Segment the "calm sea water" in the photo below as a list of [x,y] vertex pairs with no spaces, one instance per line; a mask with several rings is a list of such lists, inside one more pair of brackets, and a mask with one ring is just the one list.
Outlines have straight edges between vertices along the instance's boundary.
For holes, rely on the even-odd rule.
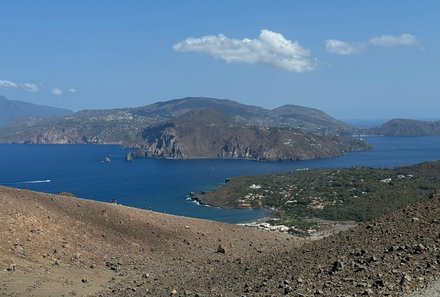
[[[124,156],[127,151],[113,145],[0,145],[0,185],[21,188],[27,187],[31,190],[53,193],[64,191],[71,192],[80,197],[109,202],[113,198],[125,205],[180,215],[234,223],[254,220],[264,215],[262,211],[236,210],[226,210],[213,207],[199,206],[186,199],[189,192],[210,190],[222,184],[227,177],[242,175],[250,175],[295,170],[301,168],[335,168],[355,166],[391,167],[409,165],[431,160],[440,160],[440,137],[364,137],[366,141],[374,145],[374,149],[366,152],[348,153],[342,157],[304,161],[288,162],[262,162],[239,160],[204,159],[200,160],[179,160],[137,159],[129,163],[124,162]],[[101,163],[104,157],[111,155],[113,163]]]

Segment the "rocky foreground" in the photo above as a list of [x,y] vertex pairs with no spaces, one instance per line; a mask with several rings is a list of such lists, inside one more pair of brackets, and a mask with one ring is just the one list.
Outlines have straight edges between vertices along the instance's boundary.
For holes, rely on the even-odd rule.
[[434,195],[426,201],[409,207],[384,218],[320,240],[311,241],[239,226],[178,217],[111,204],[0,187],[0,268],[0,296],[284,296],[403,296],[434,281],[440,274],[440,195]]

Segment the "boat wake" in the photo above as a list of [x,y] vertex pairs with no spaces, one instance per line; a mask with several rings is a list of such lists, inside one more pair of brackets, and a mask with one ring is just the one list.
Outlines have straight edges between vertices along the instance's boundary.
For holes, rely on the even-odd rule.
[[45,183],[49,183],[52,181],[49,179],[47,180],[41,180],[25,181],[16,182],[0,183],[0,184],[7,185],[24,184],[32,184]]

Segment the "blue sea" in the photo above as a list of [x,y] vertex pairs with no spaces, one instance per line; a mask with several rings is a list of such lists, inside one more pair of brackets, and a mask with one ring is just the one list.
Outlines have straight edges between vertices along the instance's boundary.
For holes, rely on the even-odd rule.
[[[376,136],[363,138],[375,147],[371,151],[348,153],[341,157],[303,161],[279,162],[263,162],[240,160],[205,159],[187,160],[139,159],[128,163],[123,160],[128,151],[115,145],[0,145],[0,185],[52,193],[64,191],[72,193],[79,197],[108,202],[115,198],[120,204],[134,207],[148,209],[166,213],[233,223],[252,221],[265,215],[262,211],[242,210],[230,210],[198,205],[186,199],[191,191],[207,191],[219,186],[228,178],[234,176],[281,172],[305,168],[337,168],[355,166],[368,166],[385,168],[415,164],[432,160],[440,160],[440,137],[384,137]],[[111,156],[112,163],[101,162],[107,156]]]

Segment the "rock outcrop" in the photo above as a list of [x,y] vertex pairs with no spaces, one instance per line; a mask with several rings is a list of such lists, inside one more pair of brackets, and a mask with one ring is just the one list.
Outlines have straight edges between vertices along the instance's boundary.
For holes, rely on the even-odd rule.
[[133,154],[130,152],[128,152],[125,157],[125,161],[127,162],[131,162],[133,159]]

